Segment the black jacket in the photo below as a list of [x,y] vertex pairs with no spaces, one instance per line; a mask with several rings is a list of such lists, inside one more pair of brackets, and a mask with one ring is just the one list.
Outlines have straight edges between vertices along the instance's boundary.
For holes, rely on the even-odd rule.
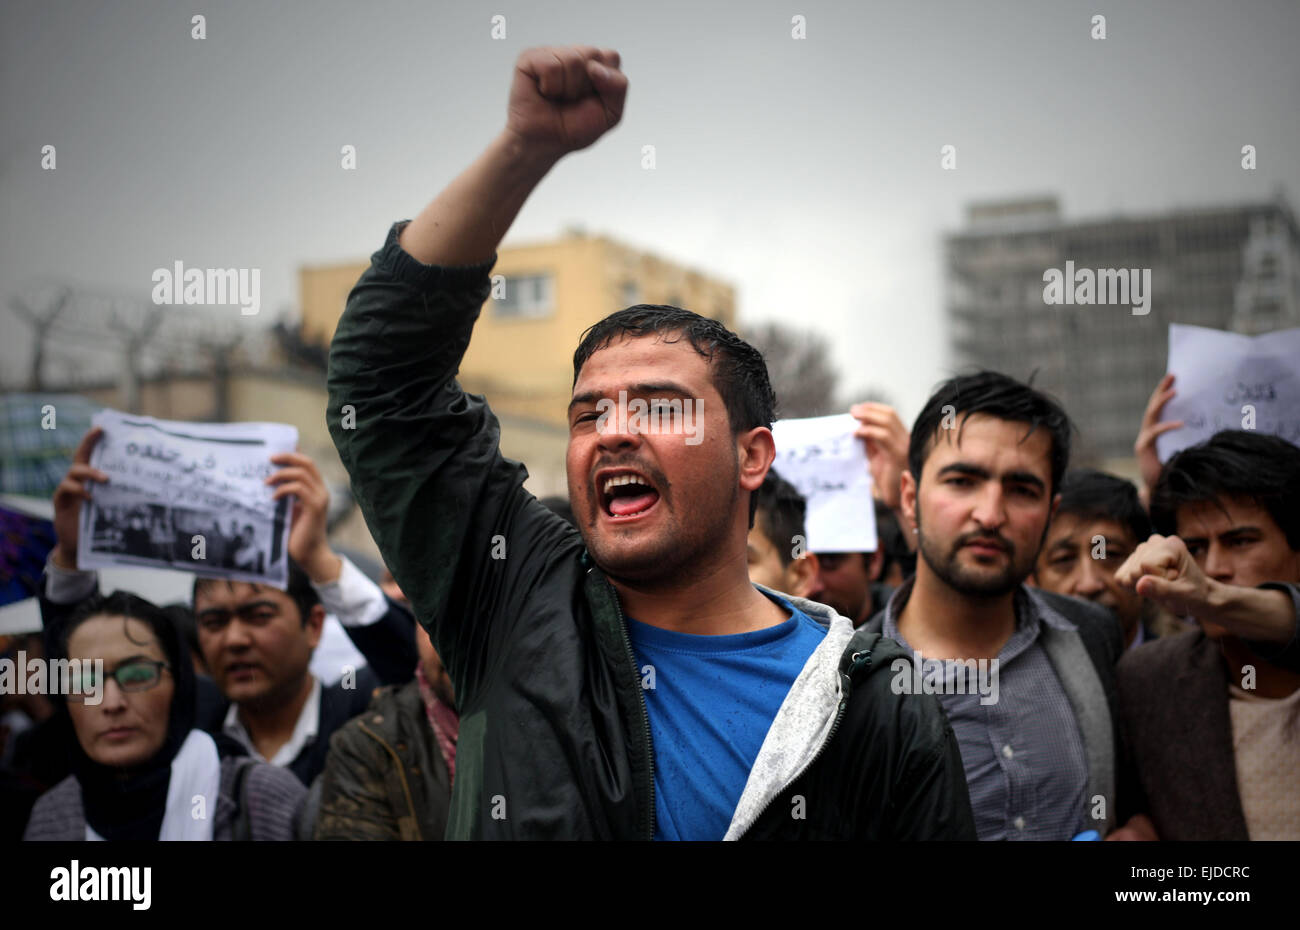
[[[654,830],[653,745],[638,671],[615,589],[589,558],[579,533],[523,489],[527,470],[500,455],[498,422],[482,398],[465,394],[454,380],[496,260],[465,268],[423,266],[399,248],[397,225],[351,294],[331,345],[327,421],[370,530],[449,671],[461,716],[448,838],[652,838]],[[794,602],[830,630],[810,661],[819,665],[802,690],[797,681],[772,727],[784,737],[782,759],[761,751],[732,823],[733,834],[755,837],[974,838],[974,826],[956,742],[933,695],[893,695],[881,670],[891,645],[854,636],[850,621],[807,601]]]

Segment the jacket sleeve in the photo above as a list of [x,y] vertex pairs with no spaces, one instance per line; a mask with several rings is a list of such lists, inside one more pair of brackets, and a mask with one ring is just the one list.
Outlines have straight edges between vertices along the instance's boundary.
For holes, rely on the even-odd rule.
[[473,707],[484,682],[498,666],[514,625],[525,618],[530,582],[539,572],[519,572],[521,561],[537,569],[537,554],[560,540],[555,524],[563,524],[522,488],[527,470],[499,454],[499,423],[482,397],[466,394],[454,379],[490,285],[489,272],[496,258],[474,266],[450,267],[423,265],[401,249],[397,238],[404,224],[394,224],[385,243],[351,293],[332,342],[329,361],[327,423],[366,522],[388,566],[412,604],[416,618],[427,630],[451,677],[461,708]]
[[891,805],[894,830],[891,840],[918,841],[945,840],[976,840],[977,836],[963,764],[956,738],[938,701],[929,695],[910,695],[903,700],[921,712],[922,717],[904,755],[900,774],[895,783],[895,795]]
[[1291,597],[1295,608],[1296,626],[1290,641],[1285,644],[1277,644],[1249,641],[1247,644],[1250,649],[1270,663],[1294,672],[1300,672],[1300,585],[1279,583],[1265,583],[1260,588],[1284,591]]
[[414,619],[407,609],[385,596],[387,609],[382,617],[373,623],[358,627],[344,626],[346,634],[366,659],[370,668],[374,670],[379,685],[404,684],[412,680],[419,658],[414,635]]
[[47,657],[61,655],[61,640],[66,623],[80,602],[99,593],[98,574],[93,571],[63,570],[54,565],[52,559],[47,559],[46,568],[39,582],[38,597],[42,624],[43,642]]

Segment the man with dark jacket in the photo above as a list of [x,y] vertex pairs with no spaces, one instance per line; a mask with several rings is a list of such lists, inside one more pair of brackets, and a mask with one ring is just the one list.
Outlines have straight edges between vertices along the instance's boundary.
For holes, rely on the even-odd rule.
[[366,713],[354,719],[334,734],[321,781],[321,793],[314,838],[318,840],[441,840],[445,835],[454,770],[458,723],[452,685],[423,627],[415,631],[420,660],[415,680],[403,686],[390,686],[377,691]]
[[[902,643],[920,658],[926,689],[937,691],[960,744],[979,836],[986,840],[1067,840],[1091,828],[1105,834],[1115,820],[1118,740],[1114,665],[1123,648],[1118,619],[1101,607],[1025,587],[1056,504],[1069,455],[1071,422],[1058,404],[1035,389],[996,372],[983,372],[947,380],[929,399],[914,424],[900,490],[905,522],[916,529],[919,556],[915,574],[894,594],[885,610],[864,625]],[[979,669],[979,690],[967,680]]]
[[1161,638],[1126,654],[1118,668],[1123,728],[1132,751],[1127,786],[1136,814],[1114,838],[1190,840],[1300,839],[1300,585],[1300,449],[1278,437],[1246,431],[1226,431],[1176,454],[1165,465],[1151,495],[1151,514],[1157,533],[1134,551],[1116,577],[1137,594],[1198,621],[1198,629]]
[[556,47],[522,52],[514,73],[506,129],[413,223],[397,224],[352,293],[331,345],[327,421],[371,531],[451,675],[461,716],[448,838],[971,838],[974,832],[956,744],[934,698],[892,694],[886,669],[898,650],[821,605],[761,589],[748,581],[745,548],[756,493],[773,459],[772,392],[761,355],[717,322],[677,308],[637,306],[615,314],[590,329],[576,352],[567,462],[570,500],[581,535],[524,490],[525,469],[500,455],[498,422],[481,398],[464,394],[454,377],[487,294],[496,248],[531,190],[564,154],[588,146],[619,121],[627,85],[614,51]]

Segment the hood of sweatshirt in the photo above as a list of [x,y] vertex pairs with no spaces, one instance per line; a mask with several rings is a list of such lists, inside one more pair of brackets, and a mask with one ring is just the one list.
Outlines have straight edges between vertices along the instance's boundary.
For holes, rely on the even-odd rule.
[[828,629],[827,635],[809,657],[791,687],[771,724],[753,765],[724,840],[736,840],[754,824],[769,804],[810,765],[830,738],[842,696],[841,659],[855,631],[852,621],[825,605],[754,585],[766,594],[783,598]]

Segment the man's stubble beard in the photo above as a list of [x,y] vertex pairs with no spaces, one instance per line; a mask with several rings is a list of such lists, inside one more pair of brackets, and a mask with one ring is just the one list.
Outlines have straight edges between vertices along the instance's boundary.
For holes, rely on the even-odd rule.
[[[680,587],[707,575],[716,557],[724,548],[739,498],[739,459],[733,455],[730,485],[732,492],[726,505],[709,511],[707,524],[696,523],[697,531],[693,533],[679,520],[679,511],[673,511],[670,519],[666,520],[662,536],[652,550],[638,554],[634,563],[626,559],[620,564],[612,563],[588,535],[584,533],[584,539],[595,562],[608,577],[643,587]],[[664,505],[666,494],[661,494],[660,505]]]
[[[1026,564],[1017,564],[1015,547],[1003,537],[1003,543],[1007,548],[1008,564],[1006,569],[992,578],[972,577],[964,571],[959,562],[959,555],[966,539],[978,538],[979,534],[966,534],[959,536],[946,556],[942,554],[929,542],[923,529],[918,505],[916,518],[918,541],[918,551],[932,572],[949,587],[960,594],[979,599],[994,599],[1004,596],[1019,587],[1032,572],[1042,539]],[[1043,538],[1048,530],[1045,526]]]

